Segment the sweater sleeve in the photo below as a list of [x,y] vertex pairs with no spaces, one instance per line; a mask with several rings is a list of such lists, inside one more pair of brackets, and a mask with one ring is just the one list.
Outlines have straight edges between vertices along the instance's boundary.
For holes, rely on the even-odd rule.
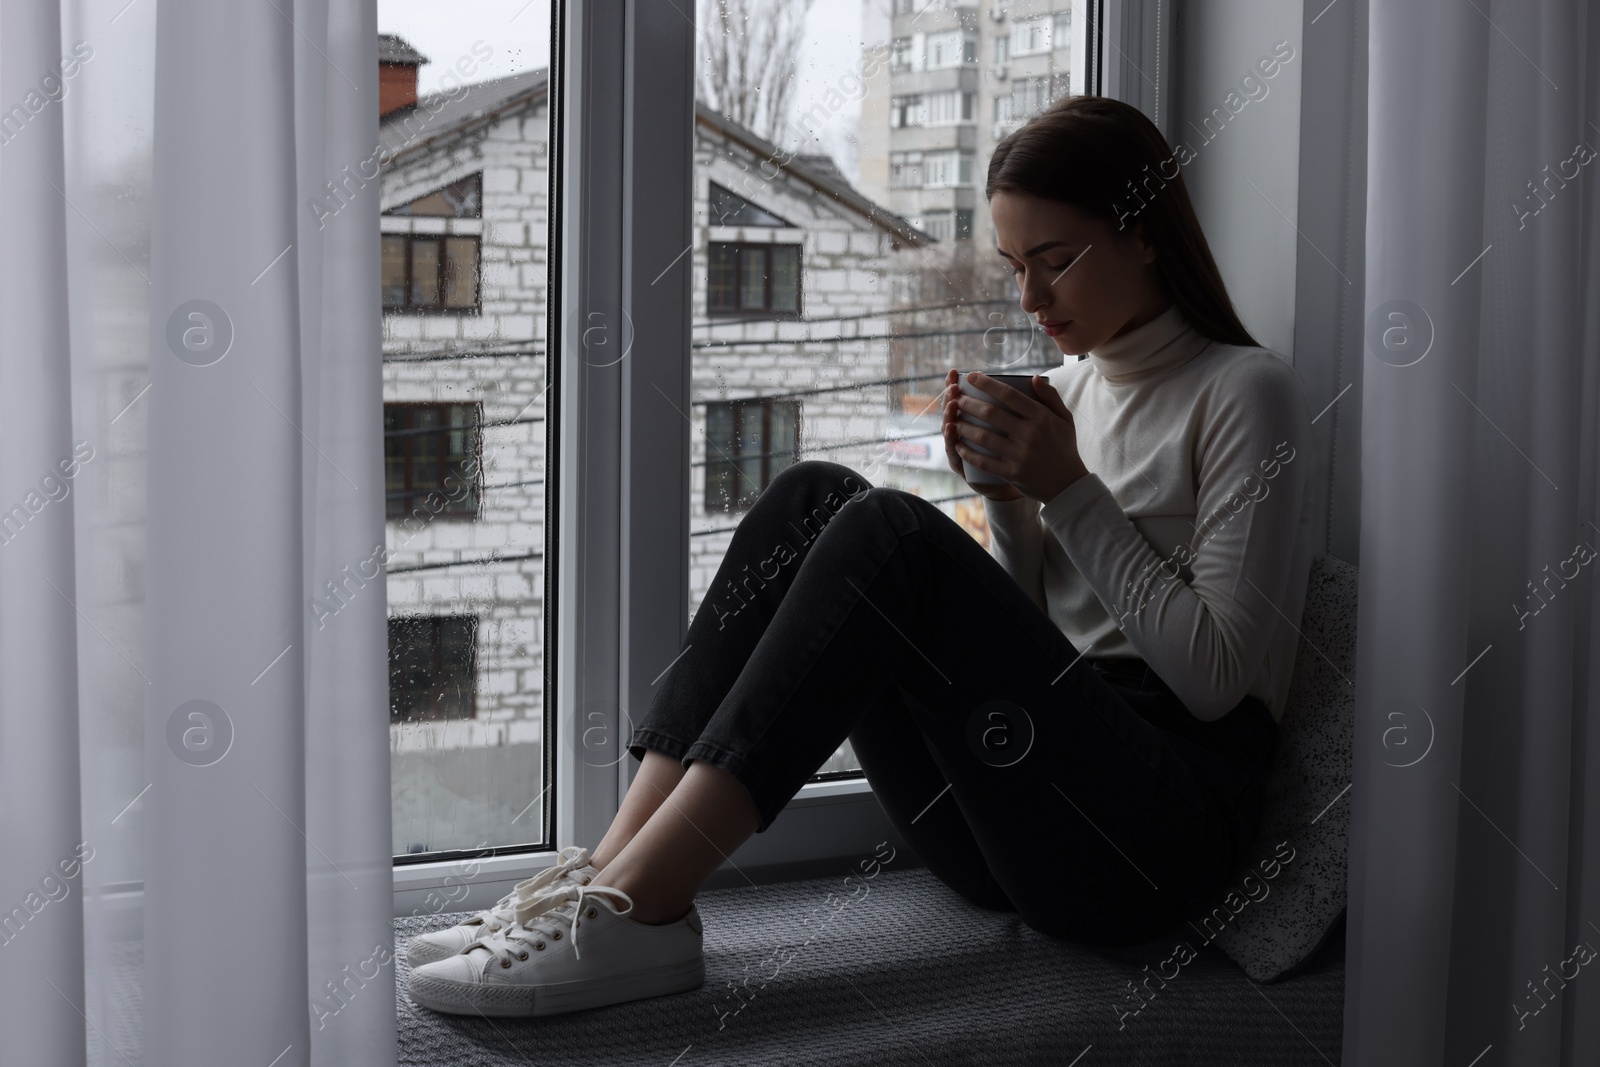
[[1197,483],[1195,533],[1164,557],[1152,549],[1097,474],[1082,476],[1042,506],[1041,518],[1140,655],[1199,720],[1220,719],[1244,698],[1262,668],[1271,636],[1284,620],[1282,611],[1296,549],[1299,518],[1312,464],[1310,416],[1299,377],[1283,357],[1264,351],[1213,378],[1193,447]]
[[1040,506],[1038,501],[1025,496],[1013,501],[985,501],[993,555],[1016,582],[1042,610],[1048,610],[1043,581],[1043,554],[1045,533],[1040,516]]

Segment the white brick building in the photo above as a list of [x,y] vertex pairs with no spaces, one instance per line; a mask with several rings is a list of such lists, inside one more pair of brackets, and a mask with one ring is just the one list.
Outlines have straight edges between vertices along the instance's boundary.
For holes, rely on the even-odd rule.
[[[388,529],[396,850],[429,850],[464,826],[504,826],[522,819],[542,757],[545,416],[547,305],[548,122],[546,70],[535,70],[415,99],[416,52],[390,36],[380,52],[389,110],[382,121],[381,224],[384,246],[384,390],[391,518]],[[790,157],[714,112],[697,106],[695,128],[695,242],[684,262],[694,277],[690,613],[699,606],[744,503],[794,457],[836,459],[895,484],[879,460],[892,429],[887,385],[891,253],[926,242],[926,236],[852,188],[825,157]],[[331,183],[318,213],[331,216],[364,186],[360,166]],[[536,805],[522,828],[538,826]]]

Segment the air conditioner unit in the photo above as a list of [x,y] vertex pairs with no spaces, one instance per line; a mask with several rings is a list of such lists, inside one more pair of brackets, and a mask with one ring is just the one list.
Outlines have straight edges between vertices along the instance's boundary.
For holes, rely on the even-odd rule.
[[991,6],[989,12],[991,19],[996,22],[1000,22],[1004,20],[1005,16],[1005,11],[997,6]]
[[995,76],[997,80],[1006,80],[1008,76],[1008,65],[1002,64],[995,68]]

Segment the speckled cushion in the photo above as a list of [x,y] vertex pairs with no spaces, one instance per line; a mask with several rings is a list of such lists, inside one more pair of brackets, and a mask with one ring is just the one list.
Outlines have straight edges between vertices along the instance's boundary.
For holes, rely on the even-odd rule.
[[1347,846],[1354,718],[1357,568],[1328,554],[1312,562],[1295,665],[1267,787],[1261,827],[1247,857],[1225,889],[1195,909],[1188,919],[1197,935],[1221,949],[1259,983],[1287,978],[1308,962],[1338,922],[1346,907]]

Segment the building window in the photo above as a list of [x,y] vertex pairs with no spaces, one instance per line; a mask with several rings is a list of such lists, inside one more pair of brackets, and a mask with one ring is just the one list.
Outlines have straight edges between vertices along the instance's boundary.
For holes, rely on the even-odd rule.
[[1009,36],[1001,35],[994,38],[994,62],[996,66],[1003,66],[1008,62],[1009,54]]
[[469,718],[475,714],[476,653],[477,616],[467,615],[434,615],[430,616],[391,616],[388,621],[389,677],[391,723],[403,723]]
[[715,182],[709,182],[709,207],[713,225],[789,227],[791,223],[758,206]]
[[971,31],[956,30],[929,34],[926,38],[926,70],[943,69],[975,62],[977,50],[977,35]]
[[1011,27],[1009,51],[1012,57],[1043,53],[1051,50],[1051,38],[1052,20],[1047,16],[1015,21]]
[[1052,39],[1052,47],[1056,49],[1062,49],[1070,47],[1071,9],[1054,12],[1053,18]]
[[943,151],[927,153],[924,160],[924,184],[929,187],[967,186],[972,183],[973,154],[969,152]]
[[477,310],[480,300],[479,273],[480,237],[456,235],[382,234],[382,305],[385,311],[419,310],[450,311]]
[[909,37],[898,37],[892,41],[891,70],[906,71],[915,69],[915,57],[913,51],[913,40]]
[[920,188],[923,184],[923,154],[919,151],[891,152],[890,188]]
[[708,315],[757,315],[773,317],[799,317],[801,306],[801,246],[796,244],[718,242],[710,244],[708,279]]
[[707,406],[707,456],[704,504],[706,511],[745,510],[779,472],[799,459],[801,402],[766,398],[710,402]]
[[481,406],[476,403],[413,403],[397,402],[384,404],[384,444],[386,475],[386,518],[396,520],[412,516],[477,518],[481,485]]
[[973,209],[956,209],[954,213],[954,240],[972,240],[973,218]]
[[482,218],[482,172],[477,172],[405,204],[387,210],[383,214],[391,216],[416,216],[470,218]]
[[896,128],[919,127],[927,125],[928,108],[922,94],[894,96],[891,102],[891,125]]
[[975,93],[956,90],[950,90],[928,94],[923,97],[925,104],[925,125],[945,125],[972,121]]
[[954,233],[952,215],[951,211],[930,211],[924,213],[918,220],[919,228],[936,240],[942,242],[952,240]]
[[[1014,79],[1011,84],[1011,92],[1008,96],[996,97],[995,122],[1005,122],[1029,118],[1041,112],[1051,100],[1052,77],[1046,76],[1032,78]],[[1064,90],[1066,86],[1066,76],[1058,76],[1054,87]]]

